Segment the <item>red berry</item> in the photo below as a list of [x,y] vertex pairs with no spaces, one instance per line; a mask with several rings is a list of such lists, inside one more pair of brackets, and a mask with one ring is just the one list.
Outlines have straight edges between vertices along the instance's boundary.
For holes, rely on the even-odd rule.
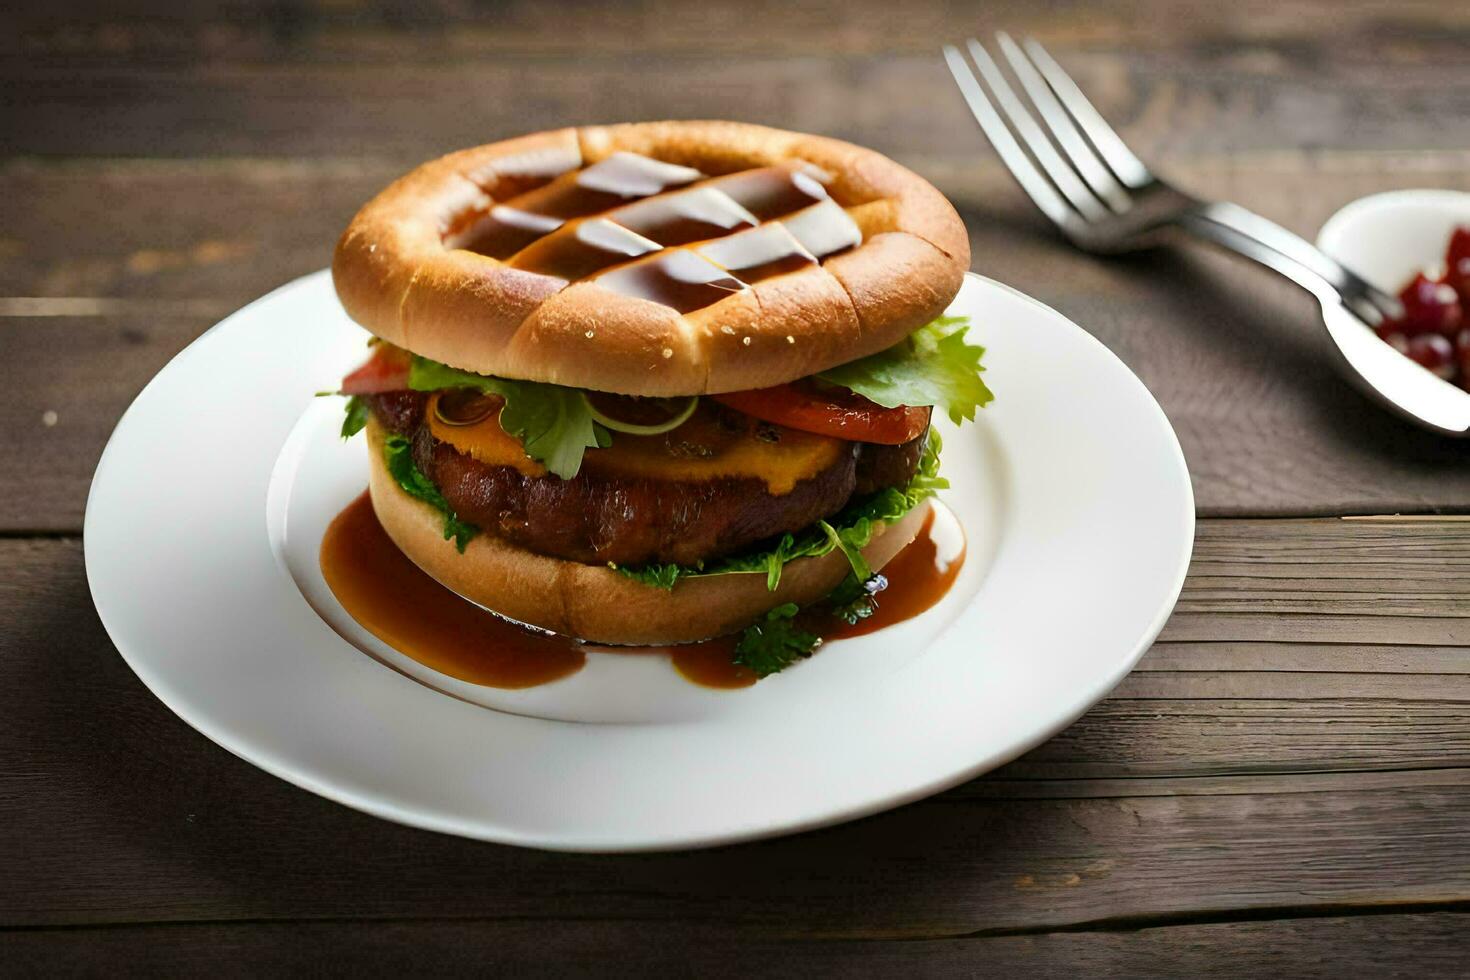
[[1462,309],[1470,306],[1470,257],[1458,259],[1448,264],[1443,282],[1455,290],[1459,298]]
[[1457,227],[1452,234],[1446,252],[1446,262],[1447,266],[1453,266],[1462,260],[1470,259],[1470,226],[1463,225]]
[[1470,306],[1470,226],[1459,226],[1453,232],[1448,245],[1445,258],[1446,270],[1444,282],[1456,290],[1463,309]]
[[1411,337],[1408,342],[1407,356],[1445,380],[1451,379],[1455,373],[1455,349],[1449,339],[1438,333],[1428,333]]
[[1404,288],[1399,297],[1404,306],[1404,315],[1400,322],[1401,330],[1408,334],[1437,333],[1452,337],[1458,329],[1464,316],[1458,295],[1453,287],[1429,279],[1421,272]]
[[1462,383],[1470,384],[1470,326],[1461,330],[1456,337],[1455,346],[1456,358],[1460,371]]

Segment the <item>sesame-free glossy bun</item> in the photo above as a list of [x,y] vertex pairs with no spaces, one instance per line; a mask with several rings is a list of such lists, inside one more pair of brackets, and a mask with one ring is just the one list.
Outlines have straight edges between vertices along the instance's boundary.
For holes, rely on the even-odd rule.
[[[510,619],[592,642],[622,645],[648,645],[692,642],[739,631],[782,603],[809,604],[829,594],[848,574],[850,564],[840,550],[787,563],[776,591],[768,590],[764,574],[734,574],[680,580],[670,592],[644,584],[607,567],[577,563],[541,555],[483,533],[473,538],[462,554],[443,534],[443,515],[431,506],[406,494],[388,473],[383,455],[384,432],[374,419],[366,426],[370,449],[370,493],[375,512],[391,539],[421,569],[451,590]],[[922,504],[890,527],[879,522],[863,554],[874,571],[882,567],[916,536],[929,506]]]
[[[616,125],[545,132],[456,152],[420,166],[385,189],[355,216],[337,246],[332,270],[338,294],[348,313],[375,335],[417,353],[477,373],[639,395],[686,395],[765,387],[790,381],[883,349],[940,314],[957,292],[970,259],[967,232],[953,208],[929,182],[874,151],[836,140],[739,123],[686,121]],[[624,163],[632,153],[684,175],[641,198],[592,199],[560,224],[562,239],[615,225],[626,202],[654,201],[696,191],[707,196],[727,178],[764,167],[816,176],[825,216],[841,223],[852,237],[825,254],[799,233],[801,210],[761,216],[756,230],[743,223],[728,228],[791,237],[803,259],[793,271],[753,274],[748,282],[711,244],[730,240],[726,235],[662,246],[648,239],[614,263],[585,272],[529,260],[537,252],[485,248],[483,232],[503,213],[528,218],[558,191],[581,193],[575,182],[592,166]],[[673,254],[725,280],[714,302],[668,303],[627,285],[640,270]]]

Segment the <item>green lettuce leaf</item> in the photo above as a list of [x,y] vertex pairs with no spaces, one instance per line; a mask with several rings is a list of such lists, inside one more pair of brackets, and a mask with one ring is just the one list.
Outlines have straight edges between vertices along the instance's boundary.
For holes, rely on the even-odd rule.
[[948,486],[948,481],[937,474],[942,443],[938,433],[931,429],[914,477],[904,489],[888,488],[851,504],[829,521],[821,521],[798,534],[788,533],[764,548],[690,566],[667,563],[655,563],[635,567],[612,565],[622,574],[653,587],[669,590],[682,578],[725,574],[760,573],[766,576],[768,589],[773,590],[778,586],[784,564],[799,558],[822,556],[839,547],[848,558],[856,580],[865,583],[872,575],[860,551],[870,542],[875,522],[891,523],[901,518],[921,502]]
[[853,526],[840,531],[825,521],[819,522],[819,526],[828,536],[829,540],[835,548],[840,549],[849,562],[854,577],[860,581],[866,581],[871,575],[871,571],[860,549],[864,547],[870,542],[872,534],[872,523],[867,517],[861,517]]
[[786,603],[769,611],[764,618],[746,629],[737,644],[733,663],[747,667],[762,678],[782,670],[799,660],[809,656],[821,643],[820,637],[802,629],[793,621],[799,607],[792,603]]
[[653,563],[636,568],[612,565],[616,570],[628,577],[652,587],[670,591],[676,582],[685,572],[684,566],[670,563],[666,564]]
[[954,423],[974,419],[976,411],[993,399],[993,395],[980,377],[983,348],[965,342],[970,323],[966,317],[941,317],[922,328],[895,346],[856,361],[841,365],[816,375],[819,379],[847,388],[884,407],[909,406],[933,406],[945,411]]
[[345,405],[345,417],[340,431],[343,439],[351,438],[364,428],[368,420],[370,412],[367,402],[361,396],[350,396]]
[[860,580],[854,575],[850,575],[823,601],[829,606],[831,614],[849,625],[855,625],[860,621],[873,615],[877,608],[876,594],[888,585],[883,575],[875,575],[867,580]]
[[384,447],[385,462],[390,473],[402,489],[410,495],[433,506],[444,515],[444,538],[454,540],[458,550],[463,553],[470,540],[480,532],[478,527],[459,519],[434,483],[419,469],[413,459],[410,441],[402,436],[392,435],[385,440]]
[[506,400],[499,418],[501,428],[521,442],[528,456],[543,463],[551,473],[569,480],[578,473],[586,448],[606,448],[611,442],[611,434],[594,420],[579,390],[545,383],[500,379],[464,371],[415,355],[410,368],[409,387],[416,390],[425,391],[462,387],[499,395]]

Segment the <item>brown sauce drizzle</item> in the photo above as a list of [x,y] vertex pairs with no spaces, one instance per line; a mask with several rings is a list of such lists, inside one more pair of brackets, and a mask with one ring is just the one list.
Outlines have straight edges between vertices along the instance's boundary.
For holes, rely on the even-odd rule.
[[626,151],[618,151],[577,174],[576,180],[579,186],[616,195],[623,198],[642,198],[658,194],[671,187],[681,186],[702,178],[704,174],[693,168],[668,163]]
[[727,195],[714,187],[701,187],[647,199],[610,211],[606,218],[663,246],[673,246],[726,235],[736,230],[755,227],[759,220]]
[[825,200],[784,219],[780,222],[802,246],[819,259],[858,245],[862,240],[862,232],[853,219],[835,201]]
[[546,185],[554,179],[577,169],[583,162],[580,150],[574,146],[561,145],[536,148],[496,158],[489,163],[467,174],[467,178],[498,199],[504,201]]
[[668,650],[674,668],[686,679],[701,686],[719,689],[735,689],[753,686],[760,678],[748,668],[733,662],[738,636],[726,636],[698,643],[676,646]]
[[816,264],[816,258],[809,253],[783,225],[774,223],[708,242],[693,250],[745,282],[752,283]]
[[746,284],[690,250],[668,250],[648,260],[629,264],[599,276],[594,280],[601,286],[619,294],[650,300],[670,307],[682,313],[709,306],[726,296],[744,289]]
[[698,170],[620,151],[591,166],[550,176],[567,163],[562,157],[530,159],[502,170],[492,165],[496,183],[488,186],[498,201],[457,220],[443,236],[446,247],[467,249],[507,262],[511,267],[573,282],[597,275],[598,285],[615,292],[667,305],[682,313],[707,307],[755,282],[803,269],[862,242],[862,230],[826,190],[827,173],[800,160],[708,178]]
[[569,280],[579,279],[612,265],[641,255],[660,250],[658,244],[605,218],[591,218],[565,225],[555,232],[530,244],[510,259],[509,264],[513,267]]
[[802,209],[830,197],[818,176],[799,165],[760,168],[744,171],[714,179],[706,185],[717,188],[762,221],[773,219]]
[[[359,624],[399,652],[443,674],[478,685],[509,689],[525,688],[548,683],[580,671],[589,651],[630,655],[667,655],[680,675],[701,686],[722,689],[749,687],[757,681],[753,672],[732,662],[739,637],[729,636],[693,644],[651,648],[587,646],[569,637],[537,632],[501,618],[458,596],[423,572],[395,546],[380,523],[365,491],[331,522],[321,544],[320,561],[324,579],[346,612]],[[876,612],[852,627],[817,607],[802,613],[801,625],[830,641],[867,634],[921,614],[942,599],[954,582],[966,555],[963,551],[941,563],[933,532],[934,513],[932,509],[915,540],[882,569],[890,585],[878,595]]]
[[669,189],[691,183],[704,175],[691,168],[679,167],[634,154],[619,152],[585,169],[564,174],[547,185],[501,201],[519,210],[564,219],[595,215],[627,203],[659,194]]
[[876,596],[876,609],[871,616],[852,625],[838,621],[816,631],[829,640],[865,635],[917,616],[939,603],[952,587],[965,561],[966,551],[963,540],[959,551],[951,557],[940,559],[939,544],[932,532],[937,512],[932,507],[915,539],[884,566],[881,572],[890,584]]
[[323,538],[319,559],[324,578],[341,605],[359,624],[399,652],[439,672],[474,684],[511,689],[538,686],[577,672],[586,663],[584,650],[564,637],[537,633],[502,619],[462,599],[422,571],[396,547],[380,523],[365,491],[334,519]]
[[494,205],[487,212],[472,219],[466,227],[446,237],[445,244],[450,247],[465,248],[494,258],[505,259],[515,254],[561,226],[563,220],[520,210],[506,205]]

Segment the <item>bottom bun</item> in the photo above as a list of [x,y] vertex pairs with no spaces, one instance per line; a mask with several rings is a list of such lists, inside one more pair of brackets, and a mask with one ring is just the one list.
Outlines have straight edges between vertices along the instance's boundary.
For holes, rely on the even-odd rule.
[[[383,452],[384,432],[374,419],[366,426],[370,450],[370,491],[374,510],[391,539],[421,569],[454,592],[507,618],[591,642],[620,645],[653,645],[692,642],[743,630],[776,606],[789,602],[805,605],[825,597],[848,575],[849,563],[841,551],[786,563],[777,590],[767,590],[765,575],[750,573],[682,579],[669,591],[639,582],[607,567],[567,561],[534,553],[482,532],[471,540],[462,554],[443,535],[443,514],[403,491],[387,470]],[[928,507],[921,505],[890,526],[877,521],[864,557],[876,571],[916,537]]]

